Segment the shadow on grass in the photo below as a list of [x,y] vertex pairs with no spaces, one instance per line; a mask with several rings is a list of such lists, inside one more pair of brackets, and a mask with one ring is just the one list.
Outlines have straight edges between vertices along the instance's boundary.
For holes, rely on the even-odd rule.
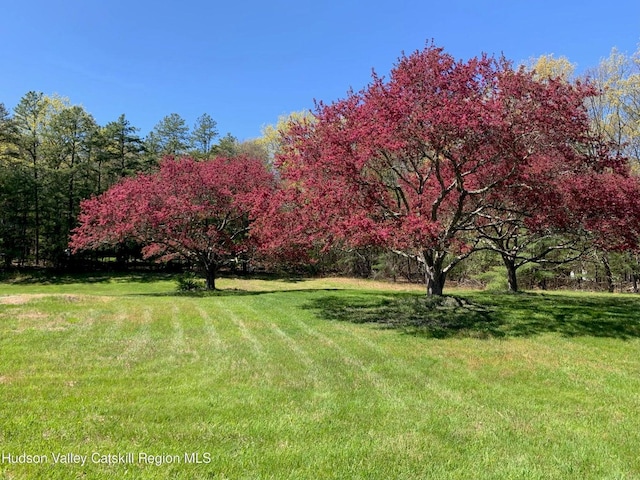
[[336,288],[311,288],[289,289],[283,290],[279,289],[269,290],[248,290],[232,288],[224,289],[209,290],[201,289],[189,291],[181,291],[153,292],[137,293],[132,295],[156,297],[182,297],[205,298],[228,297],[254,296],[278,293],[279,294],[285,293],[302,292],[308,293],[319,292],[331,292],[341,290]]
[[446,296],[433,298],[403,294],[373,294],[344,297],[332,295],[312,300],[304,307],[316,311],[320,317],[328,320],[378,324],[382,328],[397,329],[404,333],[432,338],[494,338],[527,337],[551,332],[570,337],[586,336],[628,339],[640,337],[640,298],[628,296],[577,295],[511,294],[494,294],[485,292],[462,296]]
[[502,330],[510,336],[528,336],[544,333],[556,333],[569,337],[580,336],[604,337],[624,339],[640,338],[640,296],[627,295],[579,294],[560,294],[525,293],[513,295],[506,294],[496,295],[488,295],[486,299],[478,298],[484,303],[490,301],[496,302],[492,316],[503,324]]
[[86,283],[91,284],[98,283],[123,282],[150,283],[163,280],[170,280],[174,278],[175,274],[159,272],[95,272],[87,273],[59,274],[46,269],[26,269],[24,270],[0,273],[0,282],[15,285],[63,285],[79,283]]
[[[59,273],[51,269],[41,268],[25,268],[7,271],[0,270],[0,283],[16,285],[62,285],[80,283],[100,283],[121,282],[150,283],[169,280],[177,280],[182,274],[157,271],[142,271],[138,272],[132,271],[96,271],[84,273]],[[278,280],[282,282],[296,284],[306,282],[308,278],[294,276],[262,273],[258,273],[242,275],[231,274],[219,278],[232,279]],[[199,277],[194,278],[204,284],[204,279]]]

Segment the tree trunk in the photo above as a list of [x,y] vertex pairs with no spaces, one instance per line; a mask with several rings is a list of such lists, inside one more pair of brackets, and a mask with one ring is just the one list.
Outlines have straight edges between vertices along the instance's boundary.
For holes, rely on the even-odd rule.
[[36,157],[34,155],[33,161],[34,189],[33,187],[34,211],[34,218],[35,222],[34,229],[34,248],[35,264],[39,266],[40,260],[40,209],[39,182]]
[[632,276],[633,288],[633,292],[635,293],[639,293],[638,280],[639,282],[640,276],[640,275],[636,273],[633,273]]
[[216,286],[215,284],[217,272],[217,265],[209,265],[205,267],[205,274],[206,282],[205,286],[206,290],[216,290]]
[[512,293],[518,292],[517,271],[515,264],[515,260],[507,255],[502,255],[503,262],[507,270],[508,291]]
[[443,263],[445,255],[443,252],[437,252],[430,250],[423,253],[423,257],[425,269],[425,283],[427,296],[441,296],[443,293],[444,286],[446,279],[446,272],[443,271]]
[[605,271],[605,275],[607,287],[607,291],[610,293],[614,293],[614,286],[613,277],[607,253],[603,253],[602,257],[602,261]]
[[76,216],[74,214],[74,182],[73,173],[71,170],[68,186],[68,191],[67,214],[67,231],[70,233],[74,226]]

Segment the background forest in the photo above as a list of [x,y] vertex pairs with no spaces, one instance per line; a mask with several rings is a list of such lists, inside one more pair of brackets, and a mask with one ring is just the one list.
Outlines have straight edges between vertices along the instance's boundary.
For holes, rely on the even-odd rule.
[[[47,267],[60,270],[114,267],[131,268],[140,264],[140,246],[122,244],[116,250],[89,254],[72,255],[68,247],[71,232],[77,225],[81,201],[104,192],[123,179],[144,172],[154,172],[165,156],[186,157],[202,160],[221,156],[229,158],[244,156],[258,159],[273,168],[273,159],[279,148],[280,135],[287,129],[287,121],[305,114],[295,114],[263,129],[263,137],[241,142],[230,133],[220,137],[215,119],[205,112],[191,127],[177,112],[167,115],[145,136],[124,115],[104,125],[99,125],[86,109],[61,96],[32,91],[26,93],[12,111],[0,103],[0,261],[3,268]],[[518,266],[520,288],[558,288],[563,287],[637,291],[640,278],[640,257],[637,251],[607,252],[586,242],[577,248],[536,255],[547,248],[544,239],[526,246],[528,252]],[[607,140],[613,153],[629,158],[636,176],[640,169],[640,51],[631,56],[615,51],[582,76],[598,89],[599,95],[588,98],[586,106],[594,133]],[[313,262],[304,268],[307,273],[333,273],[421,282],[424,274],[418,262],[397,254],[371,247],[312,252]],[[507,289],[505,270],[498,254],[481,250],[459,264],[449,274],[449,281],[499,289]],[[526,68],[534,70],[539,77],[575,81],[574,67],[568,59],[545,56],[530,62]],[[268,268],[295,268],[285,263],[269,263]],[[253,262],[251,269],[267,265]]]

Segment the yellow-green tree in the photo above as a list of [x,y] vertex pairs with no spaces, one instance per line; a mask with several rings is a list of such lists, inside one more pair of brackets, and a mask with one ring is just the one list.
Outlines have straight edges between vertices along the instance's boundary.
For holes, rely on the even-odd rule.
[[262,128],[262,136],[256,141],[263,145],[266,150],[268,155],[271,160],[280,152],[282,145],[282,141],[283,135],[287,133],[292,123],[301,122],[314,122],[314,115],[308,110],[290,112],[288,115],[280,115],[275,125],[271,124],[267,125]]
[[19,157],[24,167],[30,171],[32,195],[32,240],[34,260],[37,266],[40,262],[40,249],[42,218],[42,207],[41,196],[43,173],[47,166],[46,150],[47,134],[54,116],[69,106],[68,100],[58,96],[48,96],[40,92],[30,91],[22,97],[15,109],[13,119],[18,138],[17,142],[19,151]]
[[613,49],[608,57],[603,59],[597,67],[587,72],[587,78],[600,90],[600,95],[591,98],[587,105],[592,121],[594,131],[608,140],[614,147],[617,152],[634,160],[637,168],[640,158],[640,49],[633,55],[628,55]]
[[257,139],[251,139],[242,141],[238,143],[237,148],[237,155],[252,158],[260,159],[265,165],[269,165],[270,161],[271,160],[267,149],[264,143],[263,143],[260,138]]
[[[603,58],[598,66],[587,72],[586,78],[598,88],[600,94],[589,99],[587,104],[594,132],[607,141],[615,152],[630,159],[632,168],[640,175],[640,48],[632,55],[625,54],[614,48],[607,58]],[[635,291],[638,291],[638,279],[640,279],[640,264],[637,256],[628,251],[622,258],[626,268],[631,272]],[[613,291],[613,278],[610,265],[612,260],[610,254],[602,251],[601,258],[606,275],[609,290]]]
[[552,54],[545,54],[537,58],[531,59],[526,67],[535,73],[538,78],[543,79],[547,79],[560,78],[566,81],[570,81],[574,77],[576,65],[570,62],[566,57],[562,56],[557,58]]

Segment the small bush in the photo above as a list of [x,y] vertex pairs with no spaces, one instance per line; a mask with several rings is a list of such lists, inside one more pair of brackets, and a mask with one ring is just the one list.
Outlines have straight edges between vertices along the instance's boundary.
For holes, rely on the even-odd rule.
[[177,290],[180,292],[189,292],[200,291],[205,289],[205,284],[203,279],[196,278],[192,275],[184,275],[177,278]]
[[473,277],[485,285],[485,290],[493,292],[501,292],[508,291],[507,275],[506,268],[502,266],[494,266],[484,272],[476,275]]

